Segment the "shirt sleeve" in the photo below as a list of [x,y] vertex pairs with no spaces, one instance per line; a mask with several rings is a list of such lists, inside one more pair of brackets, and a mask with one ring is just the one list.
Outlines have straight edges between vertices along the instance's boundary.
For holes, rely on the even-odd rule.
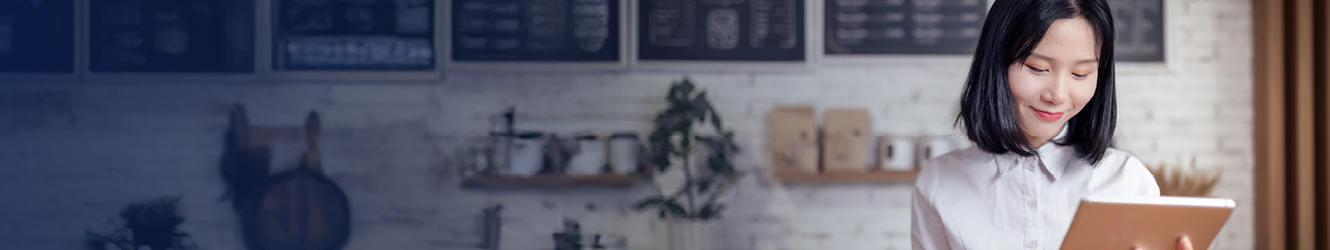
[[939,250],[950,249],[945,229],[938,212],[918,186],[913,192],[912,207],[911,227],[912,249],[917,250]]
[[[1143,163],[1137,158],[1133,156],[1129,156],[1124,167],[1129,173],[1134,172],[1138,179],[1136,182],[1137,195],[1144,196],[1160,196],[1161,192],[1155,177]],[[1129,177],[1133,175],[1125,175]]]

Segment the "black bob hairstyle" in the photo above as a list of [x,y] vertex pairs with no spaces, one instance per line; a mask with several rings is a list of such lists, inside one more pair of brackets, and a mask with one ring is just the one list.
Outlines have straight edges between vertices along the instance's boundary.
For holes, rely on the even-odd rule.
[[1094,166],[1103,158],[1113,137],[1116,121],[1116,110],[1114,68],[1114,22],[1105,0],[997,0],[988,13],[960,101],[960,112],[955,122],[965,131],[966,136],[982,150],[998,155],[1010,153],[1022,156],[1037,155],[1037,144],[1032,146],[1019,126],[1008,80],[1008,70],[1010,66],[1029,57],[1054,21],[1079,17],[1086,19],[1097,34],[1099,73],[1095,94],[1082,110],[1068,121],[1066,136],[1054,143],[1073,146],[1078,156]]

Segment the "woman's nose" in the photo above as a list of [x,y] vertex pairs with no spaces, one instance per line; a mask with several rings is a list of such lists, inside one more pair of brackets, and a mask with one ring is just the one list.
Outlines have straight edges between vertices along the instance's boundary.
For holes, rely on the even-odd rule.
[[1048,85],[1044,92],[1040,96],[1041,100],[1051,104],[1058,105],[1069,100],[1068,93],[1066,87],[1066,83],[1071,80],[1065,74],[1061,74],[1061,75],[1054,77]]

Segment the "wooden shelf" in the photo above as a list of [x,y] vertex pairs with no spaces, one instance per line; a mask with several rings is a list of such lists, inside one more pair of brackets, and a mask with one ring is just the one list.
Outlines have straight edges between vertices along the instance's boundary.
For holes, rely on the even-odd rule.
[[773,174],[774,178],[780,181],[790,183],[887,183],[914,182],[919,173],[919,169],[907,171],[875,171],[863,173],[809,173],[787,172],[777,172]]
[[479,188],[483,189],[506,188],[549,188],[572,187],[628,187],[642,180],[637,176],[613,174],[589,175],[574,175],[549,174],[545,175],[522,176],[500,175],[473,175],[464,180],[462,184],[462,188]]

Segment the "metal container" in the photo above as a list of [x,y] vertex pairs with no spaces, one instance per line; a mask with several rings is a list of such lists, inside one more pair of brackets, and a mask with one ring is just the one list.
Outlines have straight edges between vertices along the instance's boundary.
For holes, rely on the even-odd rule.
[[638,135],[634,133],[620,133],[610,136],[609,159],[610,165],[615,174],[632,174],[638,172],[639,152],[641,146],[641,142]]
[[528,176],[537,174],[543,168],[544,164],[545,154],[544,149],[546,142],[544,135],[537,132],[519,134],[511,139],[511,143],[508,150],[508,172],[503,174]]
[[578,152],[570,159],[568,168],[566,170],[565,174],[574,175],[590,175],[601,174],[606,165],[606,153],[607,149],[604,140],[597,136],[591,135],[585,135],[576,137]]

